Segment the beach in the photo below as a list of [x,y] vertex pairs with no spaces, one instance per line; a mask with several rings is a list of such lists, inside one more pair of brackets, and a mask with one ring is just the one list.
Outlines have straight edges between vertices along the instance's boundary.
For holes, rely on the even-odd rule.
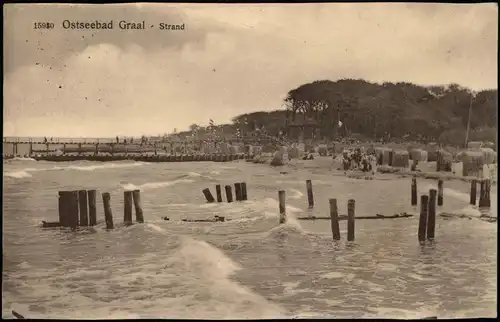
[[[445,181],[444,204],[437,213],[465,214],[470,218],[446,218],[437,216],[435,242],[420,246],[417,239],[418,216],[400,219],[356,221],[356,240],[351,243],[346,242],[346,221],[340,221],[341,241],[332,241],[329,221],[298,221],[301,216],[329,216],[328,198],[337,198],[340,215],[347,213],[347,199],[356,199],[356,216],[387,215],[404,212],[418,214],[418,209],[410,205],[410,179],[391,174],[376,174],[372,181],[349,178],[339,171],[330,156],[313,160],[294,160],[283,167],[272,167],[243,161],[178,163],[108,162],[70,162],[58,163],[18,160],[4,163],[4,195],[3,318],[12,318],[11,309],[31,318],[163,318],[248,319],[290,317],[352,318],[495,317],[497,309],[497,224],[480,220],[480,211],[469,204],[468,183],[457,180]],[[41,220],[57,221],[57,194],[60,190],[97,189],[98,220],[104,219],[101,193],[109,191],[116,228],[108,232],[102,223],[90,230],[73,232],[40,229]],[[248,201],[206,204],[201,189],[236,183],[247,182]],[[123,227],[123,190],[140,189],[145,223]],[[286,190],[288,222],[284,225],[278,225],[278,190]],[[314,209],[308,209],[305,182],[312,179],[315,202]],[[437,181],[418,178],[419,195],[437,186]],[[226,222],[204,223],[187,223],[180,220],[211,218],[224,215]],[[491,215],[497,214],[496,184],[491,191]]]

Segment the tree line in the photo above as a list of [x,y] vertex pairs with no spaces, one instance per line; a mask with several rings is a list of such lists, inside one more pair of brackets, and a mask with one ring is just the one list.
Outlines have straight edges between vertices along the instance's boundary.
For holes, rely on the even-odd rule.
[[[294,125],[308,124],[312,125],[310,135],[319,140],[334,140],[343,137],[355,137],[368,140],[404,140],[459,145],[464,144],[468,123],[470,128],[468,141],[489,141],[496,142],[497,132],[497,89],[491,89],[474,92],[457,84],[442,86],[421,86],[406,82],[377,84],[355,79],[344,79],[336,81],[324,80],[311,82],[290,90],[285,97],[282,108],[272,112],[258,112],[239,115],[232,119],[232,124],[221,125],[218,132],[230,135],[236,134],[238,129],[241,134],[245,135],[258,129],[273,135],[283,134],[291,139],[297,139],[300,131],[294,130]],[[185,135],[193,130],[207,132],[205,128],[193,125]]]

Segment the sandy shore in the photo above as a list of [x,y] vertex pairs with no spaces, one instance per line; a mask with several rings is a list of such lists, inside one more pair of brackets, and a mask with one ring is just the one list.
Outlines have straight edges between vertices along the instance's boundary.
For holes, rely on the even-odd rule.
[[[283,166],[277,167],[282,171],[292,174],[294,170],[301,169],[306,169],[316,173],[321,172],[333,175],[380,180],[386,180],[392,177],[409,177],[413,176],[431,179],[470,181],[474,179],[479,180],[482,178],[469,176],[467,177],[461,176],[461,164],[455,164],[455,174],[451,172],[436,172],[436,162],[420,162],[417,167],[417,171],[413,172],[408,168],[393,168],[386,166],[378,166],[375,175],[370,172],[364,173],[356,171],[348,171],[346,174],[341,168],[342,164],[339,158],[333,159],[332,157],[320,156],[315,156],[314,160],[303,160],[293,159]],[[492,175],[492,183],[496,185],[496,170]]]

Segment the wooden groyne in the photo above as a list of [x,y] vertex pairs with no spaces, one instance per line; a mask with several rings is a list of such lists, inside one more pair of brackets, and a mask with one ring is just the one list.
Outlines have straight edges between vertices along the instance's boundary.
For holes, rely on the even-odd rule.
[[[347,203],[347,215],[339,215],[337,199],[329,198],[330,216],[314,216],[312,215],[295,218],[299,220],[330,220],[333,240],[340,240],[339,220],[347,220],[347,241],[354,241],[355,237],[355,221],[360,219],[371,220],[410,218],[415,215],[404,212],[391,215],[385,215],[377,214],[374,216],[355,216],[355,199],[349,199]],[[437,180],[436,188],[431,188],[428,193],[420,196],[420,212],[417,233],[419,243],[424,245],[426,241],[435,241],[436,215],[438,207],[442,207],[444,203],[443,192],[443,180]],[[480,210],[491,208],[490,197],[490,180],[486,179],[481,182],[481,189],[479,205]],[[279,225],[287,223],[286,204],[286,191],[281,190],[278,192],[279,208]],[[417,177],[411,179],[410,200],[411,205],[416,209],[418,197],[417,191]],[[312,184],[311,180],[306,180],[306,187],[309,208],[312,208],[313,200]],[[475,204],[476,200],[476,180],[471,184],[471,204]],[[482,215],[479,219],[490,222],[496,222],[498,218],[486,215]],[[451,217],[440,213],[439,215],[443,217]]]
[[[98,221],[97,216],[96,202],[97,190],[77,190],[75,191],[59,191],[58,196],[58,205],[59,221],[53,222],[42,221],[42,228],[69,228],[74,231],[80,228],[87,228],[95,226],[102,223],[106,223],[106,230],[114,229],[113,217],[111,207],[111,198],[108,192],[102,193],[102,197],[104,214],[104,220]],[[124,225],[129,226],[133,224],[132,213],[135,209],[137,223],[144,223],[144,215],[141,204],[140,190],[124,191]]]
[[189,155],[45,155],[33,156],[33,159],[40,161],[58,162],[81,161],[113,162],[114,161],[125,161],[127,160],[141,162],[205,162],[209,161],[216,162],[228,162],[240,160],[250,159],[254,157],[247,154],[193,154]]
[[[236,201],[244,201],[248,200],[247,191],[247,186],[246,182],[240,182],[234,183],[235,191],[235,195]],[[213,196],[209,188],[204,188],[202,192],[206,199],[207,203],[213,203],[217,200]],[[230,184],[225,186],[226,195],[226,199],[228,203],[233,202],[232,190]],[[218,203],[222,202],[222,194],[221,185],[217,184],[216,187],[216,194]]]
[[[104,221],[97,221],[96,198],[96,190],[59,191],[59,222],[42,222],[42,227],[47,228],[65,227],[74,230],[81,228],[89,228],[104,222],[108,230],[114,228],[110,194],[106,192],[102,194],[104,213]],[[451,217],[444,213],[437,214],[437,210],[444,204],[443,191],[444,187],[443,180],[436,180],[436,186],[431,188],[428,193],[419,197],[417,193],[417,178],[412,178],[410,185],[410,203],[416,212],[419,206],[420,210],[417,232],[418,240],[421,244],[435,240],[437,223],[437,215],[444,218]],[[331,198],[327,200],[330,206],[329,216],[315,216],[311,215],[297,218],[299,220],[330,220],[333,239],[340,240],[339,221],[347,220],[347,241],[355,241],[355,220],[376,220],[410,218],[415,215],[404,212],[391,215],[355,216],[355,209],[356,201],[352,199],[347,200],[347,214],[339,214],[337,199]],[[208,203],[223,203],[223,194],[225,189],[227,203],[240,202],[248,200],[247,182],[237,182],[231,185],[224,185],[224,190],[220,184],[215,185],[216,198],[208,188],[204,188],[202,192]],[[136,223],[144,223],[144,214],[139,190],[124,191],[123,196],[123,226],[133,225],[133,213],[135,209]],[[490,180],[481,180],[481,189],[479,199],[479,209],[491,208],[490,195]],[[287,224],[286,197],[286,190],[278,190],[279,225]],[[196,223],[201,222],[224,222],[232,220],[221,216],[215,216],[214,218],[202,219],[181,219],[182,222]],[[306,180],[307,203],[309,210],[314,207],[313,185],[311,180]],[[470,203],[475,205],[477,198],[476,180],[471,184]],[[496,217],[483,215],[479,219],[491,222],[496,222]],[[232,186],[234,185],[235,195],[233,200]],[[168,216],[163,220],[170,220]]]

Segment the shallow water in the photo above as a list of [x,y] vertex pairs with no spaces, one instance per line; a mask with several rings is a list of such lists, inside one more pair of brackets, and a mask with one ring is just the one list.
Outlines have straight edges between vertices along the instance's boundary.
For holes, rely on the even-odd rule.
[[[346,243],[346,221],[340,221],[342,241],[332,242],[329,221],[299,221],[294,218],[307,215],[328,216],[328,198],[337,198],[340,213],[345,215],[348,198],[356,199],[356,216],[405,212],[416,213],[417,209],[410,206],[410,179],[377,174],[376,180],[369,181],[347,178],[338,173],[314,168],[286,167],[287,174],[280,174],[284,169],[242,162],[222,163],[201,162],[187,163],[55,163],[20,160],[4,163],[4,197],[3,318],[11,318],[12,308],[29,317],[64,318],[127,318],[150,317],[222,319],[237,318],[312,317],[357,317],[416,318],[428,316],[449,317],[496,317],[497,224],[479,220],[479,211],[468,203],[468,183],[445,181],[445,205],[437,211],[470,215],[471,219],[437,217],[435,242],[420,246],[416,239],[418,217],[392,220],[357,220],[355,243]],[[116,230],[106,231],[102,224],[89,231],[73,232],[43,230],[38,227],[42,220],[57,221],[57,191],[93,189],[110,193]],[[201,189],[209,187],[215,195],[215,184],[230,184],[246,181],[249,201],[206,205]],[[123,190],[140,188],[146,223],[123,228]],[[279,227],[277,195],[280,189],[286,190],[288,223]],[[179,219],[212,218],[215,214],[231,220],[224,223],[185,223]],[[305,189],[305,179],[313,180],[315,208],[308,210]],[[438,184],[434,181],[419,179],[419,192],[424,193]],[[493,215],[497,213],[496,186],[491,191]],[[103,219],[102,201],[98,198],[98,221]]]

